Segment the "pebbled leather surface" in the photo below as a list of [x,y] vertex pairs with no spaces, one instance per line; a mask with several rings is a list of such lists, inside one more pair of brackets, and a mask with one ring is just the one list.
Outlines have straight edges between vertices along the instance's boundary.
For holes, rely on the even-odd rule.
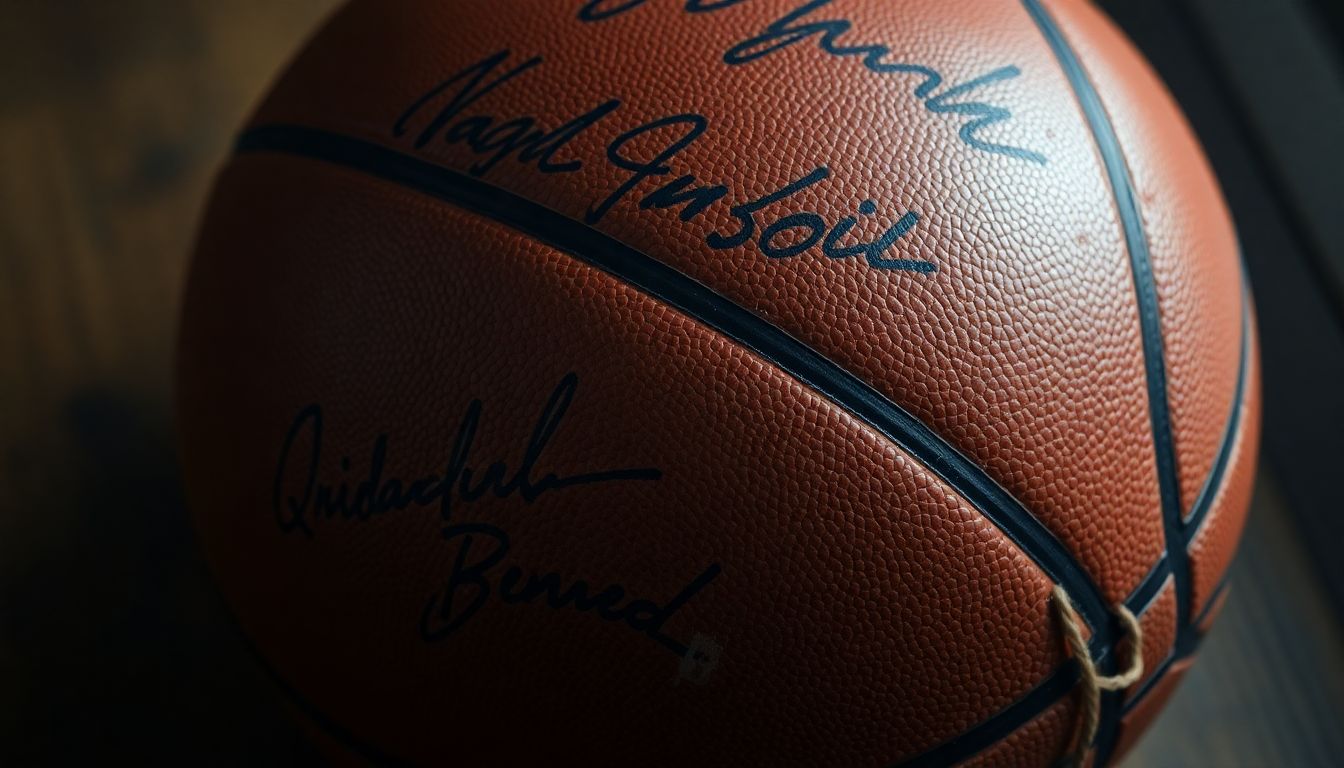
[[1056,7],[1057,18],[1082,60],[1104,103],[1122,145],[1139,201],[1157,285],[1164,339],[1170,405],[1181,492],[1181,511],[1188,515],[1218,453],[1233,404],[1241,350],[1242,276],[1236,234],[1222,195],[1209,193],[1217,188],[1217,181],[1188,123],[1157,76],[1118,29],[1092,5],[1063,3]]
[[[180,408],[189,488],[209,560],[246,633],[285,683],[336,724],[395,756],[426,763],[515,764],[566,755],[595,764],[882,765],[926,749],[1003,709],[1064,658],[1048,610],[1049,581],[1005,536],[897,448],[757,357],[601,272],[484,219],[357,174],[304,160],[251,156],[235,162],[221,179],[190,283],[182,343]],[[456,548],[441,540],[437,509],[411,509],[364,522],[315,521],[313,538],[281,533],[270,510],[278,457],[294,414],[316,399],[324,408],[320,478],[340,478],[339,457],[350,457],[352,482],[367,476],[374,438],[389,434],[385,477],[415,477],[443,466],[470,398],[481,397],[484,410],[472,456],[517,461],[548,392],[571,369],[581,384],[540,469],[565,474],[607,467],[652,466],[664,469],[661,481],[558,490],[529,504],[512,497],[458,505],[455,520],[497,524],[511,537],[508,561],[665,601],[708,564],[722,563],[722,574],[667,625],[672,636],[710,635],[724,658],[707,685],[677,681],[679,659],[642,634],[576,611],[491,602],[459,632],[443,642],[424,643],[416,627],[427,597],[443,586]],[[283,471],[286,495],[301,495],[303,467]]]
[[[447,204],[314,161],[248,156],[224,172],[203,231],[184,309],[179,375],[185,475],[204,546],[245,631],[296,694],[364,742],[427,762],[455,756],[506,763],[585,751],[595,762],[880,765],[917,755],[986,720],[1042,681],[1062,659],[1047,607],[1048,580],[1014,544],[913,459],[752,353],[569,256]],[[724,64],[723,53],[804,3],[752,0],[697,15],[655,0],[602,22],[578,22],[579,3],[541,3],[511,15],[489,1],[356,0],[335,16],[280,79],[250,123],[312,126],[387,146],[485,180],[580,220],[631,175],[603,159],[619,133],[671,113],[703,114],[706,132],[593,225],[727,296],[843,366],[929,425],[1024,503],[1080,562],[1110,602],[1124,601],[1164,553],[1134,282],[1111,192],[1091,133],[1057,60],[1019,2],[817,3],[809,21],[847,19],[842,43],[887,45],[888,59],[936,68],[949,87],[1010,64],[1021,73],[972,93],[1014,111],[979,137],[1045,154],[1045,164],[980,150],[957,138],[966,119],[924,107],[911,74],[880,75],[810,38],[738,67]],[[279,529],[272,513],[277,454],[299,409],[321,401],[329,450],[348,452],[355,484],[380,433],[390,440],[386,472],[416,473],[443,463],[471,398],[484,401],[475,451],[516,463],[547,395],[572,370],[582,386],[547,456],[561,474],[636,462],[663,470],[655,492],[639,483],[565,489],[532,502],[492,499],[485,514],[510,530],[510,557],[664,602],[712,561],[724,570],[676,619],[683,635],[710,624],[724,655],[711,685],[676,684],[676,656],[624,625],[539,606],[488,606],[446,645],[421,641],[415,621],[453,563],[434,514],[411,510],[366,523],[325,525],[312,540]],[[1189,510],[1220,450],[1237,378],[1241,303],[1235,237],[1208,167],[1173,103],[1129,45],[1089,5],[1047,2],[1100,93],[1136,184],[1157,282],[1183,511]],[[461,114],[499,123],[528,115],[548,131],[612,98],[622,103],[557,153],[582,167],[548,175],[511,155],[494,164],[441,133],[415,147],[445,96],[395,130],[399,115],[430,89],[506,47],[508,67],[540,54],[545,61],[470,104]],[[755,243],[712,250],[705,238],[739,228],[728,208],[776,190],[825,164],[830,177],[762,213],[761,225],[791,211],[810,211],[833,223],[876,200],[851,235],[872,241],[908,210],[920,219],[887,255],[936,265],[933,273],[873,269],[862,258],[766,257]],[[1194,612],[1204,604],[1233,554],[1249,498],[1260,402],[1253,382],[1224,488],[1190,548]],[[993,764],[1049,764],[1071,723],[1067,698],[986,752]],[[684,221],[678,208],[640,208],[642,197],[684,173],[727,189],[725,200]],[[1170,586],[1144,617],[1147,659],[1163,657],[1176,632]],[[664,133],[628,145],[645,158],[668,141]],[[614,720],[602,737],[572,738]],[[526,740],[499,723],[527,723]]]
[[1260,432],[1261,383],[1258,364],[1258,337],[1252,332],[1250,353],[1252,361],[1245,402],[1242,408],[1242,427],[1235,443],[1220,490],[1216,491],[1213,504],[1199,528],[1186,532],[1191,539],[1188,549],[1191,561],[1191,601],[1196,615],[1208,605],[1234,557],[1245,525],[1254,483],[1257,449]]
[[729,186],[732,201],[749,201],[827,164],[832,178],[805,190],[780,211],[815,210],[830,222],[855,212],[865,198],[883,203],[856,231],[869,240],[911,208],[923,218],[895,250],[939,266],[934,276],[874,270],[860,259],[830,260],[815,253],[786,260],[766,259],[754,245],[714,252],[703,245],[706,235],[738,228],[724,205],[683,223],[677,209],[641,210],[633,197],[615,206],[596,226],[757,312],[853,372],[930,424],[1036,512],[1087,568],[1112,604],[1127,596],[1163,552],[1133,281],[1109,185],[1073,93],[1042,35],[1018,2],[851,3],[820,9],[815,19],[849,18],[854,44],[879,42],[959,83],[1012,64],[1023,74],[987,90],[995,102],[1016,106],[1014,120],[984,135],[1049,152],[1047,166],[970,149],[956,139],[961,121],[926,112],[911,95],[919,79],[871,74],[858,60],[829,58],[816,43],[799,44],[737,68],[722,64],[723,53],[800,5],[789,0],[742,3],[708,15],[686,15],[678,2],[649,3],[604,23],[579,24],[574,5],[557,3],[532,10],[524,23],[497,25],[495,4],[402,2],[348,5],[295,63],[260,109],[253,124],[308,124],[384,143],[463,171],[482,160],[462,144],[438,140],[413,148],[429,117],[413,119],[405,137],[393,137],[393,124],[419,96],[504,47],[516,52],[514,60],[540,54],[545,63],[476,101],[463,115],[532,116],[551,129],[613,97],[623,100],[622,109],[575,139],[563,155],[585,163],[578,172],[545,176],[510,157],[483,174],[485,179],[578,218],[625,180],[602,162],[608,144],[625,130],[669,114],[697,111],[713,121],[702,138],[675,159],[673,173]]
[[1077,704],[1075,694],[1063,698],[1008,736],[969,759],[958,764],[962,768],[1028,768],[1055,764],[1069,749],[1077,715]]
[[1115,760],[1120,761],[1138,741],[1145,730],[1159,714],[1176,689],[1195,660],[1194,655],[1174,662],[1164,677],[1155,684],[1153,689],[1128,713],[1121,719],[1114,754]]
[[[1144,637],[1143,650],[1144,674],[1138,683],[1125,692],[1126,701],[1130,699],[1161,671],[1160,667],[1172,651],[1177,632],[1176,602],[1173,580],[1169,575],[1164,585],[1151,602],[1139,615]],[[1130,648],[1128,642],[1121,645],[1122,658],[1129,658]]]

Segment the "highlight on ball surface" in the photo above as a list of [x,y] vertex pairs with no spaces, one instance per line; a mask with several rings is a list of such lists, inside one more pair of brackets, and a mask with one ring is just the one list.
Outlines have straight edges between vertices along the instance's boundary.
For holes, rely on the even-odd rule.
[[332,759],[398,763],[656,765],[1103,765],[1123,757],[1174,690],[1214,619],[1251,496],[1260,418],[1256,337],[1233,224],[1200,146],[1164,87],[1110,21],[1082,0],[907,2],[804,0],[595,0],[507,9],[490,0],[353,0],[325,23],[244,125],[204,217],[184,301],[176,370],[180,440],[190,508],[213,574],[246,639]]

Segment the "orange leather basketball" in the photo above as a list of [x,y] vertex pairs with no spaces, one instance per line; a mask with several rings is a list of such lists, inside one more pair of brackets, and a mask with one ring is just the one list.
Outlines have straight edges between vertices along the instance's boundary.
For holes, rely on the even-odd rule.
[[[243,132],[206,215],[184,302],[178,372],[181,441],[189,496],[208,559],[246,637],[334,756],[373,762],[470,765],[1053,765],[1085,739],[1097,765],[1120,756],[1168,698],[1216,611],[1250,497],[1259,415],[1254,331],[1232,224],[1197,142],[1153,72],[1099,12],[1080,0],[583,0],[543,2],[356,0],[335,15],[280,79]],[[1094,731],[1081,730],[1084,673],[1116,674],[1140,658],[1142,680],[1099,697]],[[1071,655],[1050,598],[1055,583],[1068,592],[1092,657]],[[1122,605],[1140,617],[1142,642],[1120,620]]]

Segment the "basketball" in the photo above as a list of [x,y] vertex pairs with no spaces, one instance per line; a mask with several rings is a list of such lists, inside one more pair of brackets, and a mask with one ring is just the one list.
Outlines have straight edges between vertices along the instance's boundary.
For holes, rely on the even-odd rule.
[[443,765],[1034,766],[1114,764],[1134,745],[1189,669],[1219,609],[1250,498],[1260,421],[1256,337],[1233,224],[1199,144],[1158,77],[1105,17],[1083,0],[583,0],[531,3],[353,0],[325,22],[243,125],[202,222],[182,309],[176,362],[178,427],[189,506],[214,579],[245,641],[321,750],[337,763]]

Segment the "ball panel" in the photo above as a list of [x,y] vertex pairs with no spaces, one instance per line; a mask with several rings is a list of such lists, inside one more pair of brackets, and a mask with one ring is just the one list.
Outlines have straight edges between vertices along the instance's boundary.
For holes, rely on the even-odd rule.
[[1131,43],[1096,7],[1084,2],[1052,3],[1053,11],[1080,56],[1101,97],[1122,146],[1138,198],[1157,289],[1163,335],[1169,405],[1179,473],[1182,513],[1189,514],[1219,452],[1232,410],[1241,366],[1243,293],[1240,252],[1231,218],[1202,148],[1168,91]]
[[1206,608],[1224,578],[1235,554],[1249,511],[1255,476],[1260,429],[1261,386],[1258,361],[1258,341],[1252,322],[1245,398],[1241,408],[1239,432],[1224,472],[1221,490],[1211,490],[1215,495],[1212,504],[1198,528],[1188,533],[1193,536],[1188,549],[1190,558],[1192,621]]
[[[975,149],[959,138],[964,119],[931,111],[916,93],[922,77],[873,73],[857,58],[828,55],[818,34],[746,63],[725,65],[726,54],[799,7],[784,1],[735,4],[711,14],[683,14],[679,3],[651,3],[602,22],[582,23],[571,6],[549,5],[495,34],[492,3],[429,4],[354,3],[331,23],[279,84],[253,122],[313,125],[385,144],[484,179],[581,220],[599,212],[595,226],[714,288],[836,361],[925,421],[1028,505],[1090,572],[1110,602],[1120,602],[1142,579],[1163,551],[1142,360],[1130,269],[1109,188],[1075,98],[1040,32],[1017,3],[823,6],[793,24],[846,21],[845,41],[883,43],[892,61],[909,58],[938,72],[944,90],[1010,66],[1021,73],[972,91],[976,97],[1012,106],[1013,118],[983,130],[987,140],[1046,151],[1045,163]],[[851,216],[853,242],[874,242],[911,211],[920,219],[886,254],[937,267],[934,274],[873,268],[863,257],[825,258],[820,245],[785,259],[766,256],[759,238],[717,249],[712,238],[741,230],[731,208],[789,188],[823,166],[828,175],[761,213],[754,232],[797,212],[813,213],[830,227]],[[669,170],[608,203],[632,174],[607,159],[620,136],[672,115],[703,116],[705,130],[667,162]],[[622,104],[568,140],[553,160],[582,163],[576,170],[543,174],[535,157],[520,163],[521,149],[498,159],[472,127],[530,118],[549,132],[613,100]],[[684,204],[670,205],[666,184],[684,176],[705,187],[723,186],[724,196],[689,218]],[[482,73],[486,84],[524,65],[534,54],[543,58],[435,127],[465,82]],[[618,145],[626,158],[653,158],[684,130],[665,128]],[[459,74],[464,76],[414,110],[417,101]],[[865,200],[882,201],[871,216],[859,212]]]
[[[253,154],[235,161],[219,184],[189,285],[181,350],[181,421],[188,486],[209,560],[245,631],[286,682],[343,727],[392,754],[435,763],[443,758],[543,760],[576,748],[607,764],[658,755],[670,764],[886,764],[943,742],[1014,702],[1063,661],[1048,609],[1049,581],[1004,535],[890,443],[751,353],[581,262],[477,216],[362,175],[305,160]],[[704,685],[684,675],[680,658],[625,619],[604,620],[587,611],[491,598],[459,629],[426,641],[424,615],[459,564],[463,537],[445,538],[441,510],[414,504],[364,520],[327,519],[304,501],[314,428],[295,415],[322,406],[318,487],[370,478],[380,435],[387,435],[379,487],[446,470],[474,397],[483,403],[470,452],[479,479],[493,458],[517,465],[546,401],[571,370],[578,387],[533,476],[572,476],[607,468],[657,467],[661,479],[566,488],[529,501],[514,494],[477,501],[455,497],[451,523],[485,525],[508,534],[507,556],[490,573],[491,595],[502,596],[511,565],[621,590],[664,605],[713,563],[721,569],[663,627],[677,642],[717,647],[722,657]],[[563,738],[609,721],[616,710],[623,726],[577,743]],[[491,533],[479,532],[467,565],[480,555]],[[529,739],[503,738],[515,724],[526,724]],[[431,610],[431,634],[443,629],[442,615]]]
[[1068,752],[1075,732],[1078,713],[1076,695],[1070,695],[1061,699],[1017,730],[978,754],[958,764],[960,768],[1034,768],[1038,766],[1053,765],[1060,756]]
[[[1024,552],[921,465],[828,400],[730,339],[594,268],[505,226],[347,169],[250,152],[224,174],[201,243],[184,313],[179,379],[187,478],[205,546],[244,628],[295,689],[374,742],[416,758],[498,758],[483,745],[445,745],[445,721],[470,735],[500,733],[499,711],[531,726],[532,740],[495,739],[513,759],[556,760],[564,737],[619,710],[631,727],[582,744],[603,759],[736,762],[881,763],[920,754],[1001,712],[1059,666],[1062,646],[1046,612],[1049,582]],[[497,3],[352,2],[312,41],[251,123],[309,126],[374,143],[473,176],[589,224],[715,290],[842,366],[922,420],[1034,512],[1114,603],[1129,597],[1161,557],[1165,544],[1133,275],[1104,167],[1069,81],[1021,3],[799,3],[791,1],[544,4],[501,25]],[[1157,284],[1182,510],[1189,508],[1214,462],[1235,391],[1240,292],[1233,234],[1211,175],[1175,107],[1132,50],[1086,5],[1047,2],[1101,93],[1135,182]],[[1223,488],[1190,549],[1196,612],[1222,577],[1244,520],[1259,422],[1254,380]],[[1073,702],[1068,696],[976,759],[1049,764]],[[1177,634],[1170,582],[1144,616],[1149,675]],[[1123,725],[1122,751],[1171,690],[1164,678]]]
[[1194,662],[1194,657],[1188,657],[1173,663],[1162,679],[1156,682],[1152,690],[1130,711],[1121,719],[1115,747],[1111,757],[1111,763],[1121,763],[1126,755],[1137,744],[1139,739],[1162,710],[1179,685],[1189,668]]
[[[1124,693],[1127,701],[1143,690],[1154,675],[1161,673],[1163,664],[1172,652],[1177,632],[1177,617],[1174,581],[1169,575],[1163,586],[1151,603],[1138,615],[1143,632],[1143,645],[1141,650],[1144,664],[1144,674],[1137,683]],[[1122,658],[1127,658],[1133,647],[1127,642],[1120,645]]]

